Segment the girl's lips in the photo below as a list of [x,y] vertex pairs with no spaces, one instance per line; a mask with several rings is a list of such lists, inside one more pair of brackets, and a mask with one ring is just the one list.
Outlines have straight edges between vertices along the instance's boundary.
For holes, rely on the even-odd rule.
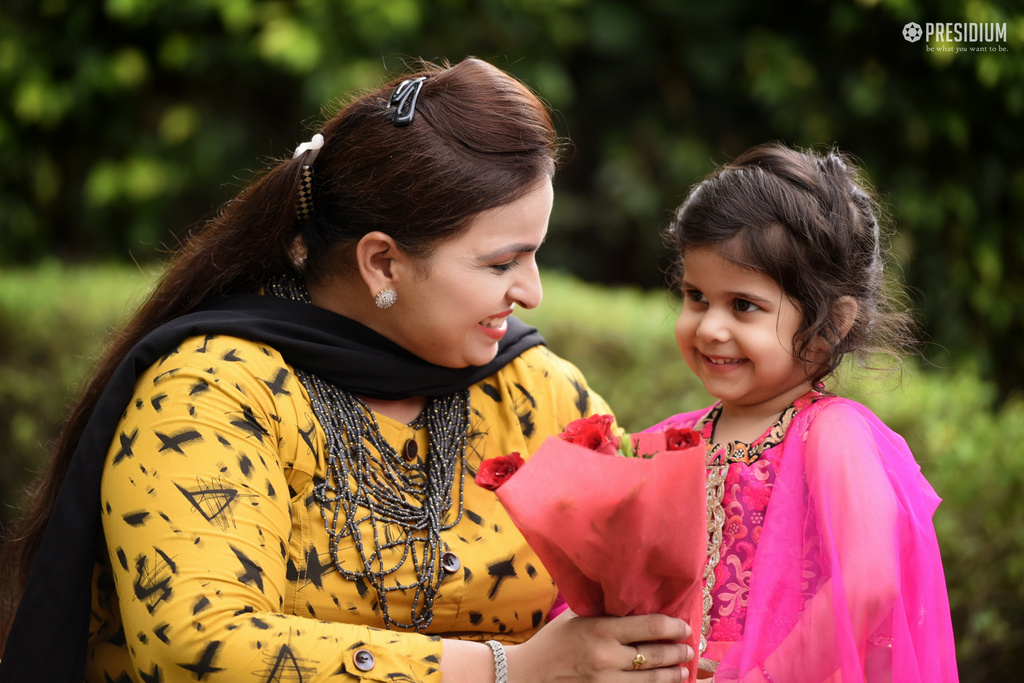
[[714,369],[724,371],[734,368],[747,362],[746,358],[738,358],[716,357],[706,355],[702,353],[701,358],[706,365]]

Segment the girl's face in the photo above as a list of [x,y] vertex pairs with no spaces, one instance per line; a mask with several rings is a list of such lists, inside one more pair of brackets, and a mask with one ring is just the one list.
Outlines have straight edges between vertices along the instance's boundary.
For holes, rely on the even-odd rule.
[[712,247],[697,247],[684,254],[683,306],[675,326],[675,334],[684,359],[710,394],[722,401],[724,413],[736,416],[760,416],[780,413],[797,398],[811,389],[806,365],[794,356],[794,337],[802,323],[802,311],[782,290],[776,282],[763,273],[743,267],[724,258]]
[[439,244],[428,259],[403,261],[399,269],[402,275],[396,283],[398,302],[381,317],[388,322],[386,335],[412,353],[437,365],[455,368],[485,364],[495,357],[499,341],[505,334],[508,316],[516,305],[526,308],[536,307],[542,299],[542,288],[535,255],[545,238],[553,201],[553,191],[550,179],[544,179],[532,191],[515,201],[478,215],[463,234]]

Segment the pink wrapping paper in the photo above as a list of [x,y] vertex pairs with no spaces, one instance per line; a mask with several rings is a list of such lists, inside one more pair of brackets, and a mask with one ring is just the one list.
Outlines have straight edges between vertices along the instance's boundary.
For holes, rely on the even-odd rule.
[[[658,453],[650,458],[628,458],[598,453],[552,436],[496,493],[512,519],[547,568],[570,608],[580,616],[619,616],[660,613],[685,619],[695,632],[686,642],[697,652],[701,617],[701,579],[706,560],[705,445],[667,452],[664,432],[633,435],[637,453]],[[690,680],[696,679],[696,658],[690,664]]]

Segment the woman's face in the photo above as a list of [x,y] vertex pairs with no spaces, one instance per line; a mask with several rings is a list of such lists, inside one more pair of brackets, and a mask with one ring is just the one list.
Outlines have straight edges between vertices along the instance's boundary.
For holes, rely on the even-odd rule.
[[430,256],[424,259],[405,259],[396,264],[394,289],[398,295],[397,304],[381,313],[384,334],[409,351],[434,364],[454,368],[485,364],[495,357],[500,339],[505,335],[508,316],[516,305],[531,309],[541,302],[542,288],[535,256],[546,235],[553,201],[551,180],[546,178],[531,191],[516,201],[477,215],[465,232],[438,245]]

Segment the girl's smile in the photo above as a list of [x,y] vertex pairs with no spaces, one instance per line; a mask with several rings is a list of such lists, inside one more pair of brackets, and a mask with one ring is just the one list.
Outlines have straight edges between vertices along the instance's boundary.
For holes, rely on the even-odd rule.
[[683,306],[675,327],[677,340],[685,360],[710,393],[723,402],[723,417],[774,418],[794,400],[810,389],[806,365],[794,356],[794,338],[802,324],[802,312],[766,274],[725,259],[712,247],[700,247],[687,252],[684,257]]
[[746,359],[722,358],[713,357],[702,354],[701,355],[704,361],[709,364],[715,366],[720,367],[724,370],[736,365],[746,362]]

